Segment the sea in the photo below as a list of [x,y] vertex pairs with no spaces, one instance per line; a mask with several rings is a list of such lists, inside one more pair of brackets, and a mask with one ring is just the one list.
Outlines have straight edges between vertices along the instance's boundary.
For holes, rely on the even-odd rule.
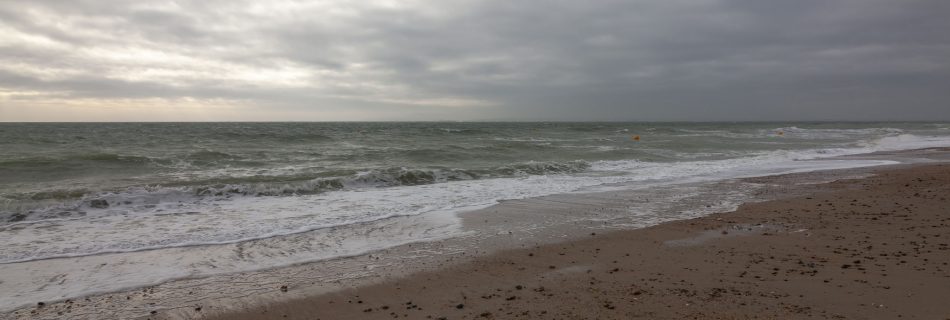
[[[163,250],[216,247],[297,235],[324,229],[344,230],[377,222],[424,217],[448,217],[508,200],[560,194],[716,180],[763,175],[888,164],[892,161],[840,160],[838,156],[896,150],[950,146],[950,123],[759,123],[381,122],[283,123],[0,123],[0,274],[8,274],[0,280],[1,309],[9,309],[42,299],[52,300],[154,284],[178,278],[269,268],[289,264],[370,252],[405,243],[453,236],[451,227],[437,234],[408,232],[398,238],[354,232],[347,240],[321,244],[318,248],[294,251],[282,259],[246,259],[230,268],[209,267],[194,260],[146,264],[85,274],[75,270],[84,263],[120,261]],[[14,271],[60,264],[79,273],[66,285],[48,288]]]

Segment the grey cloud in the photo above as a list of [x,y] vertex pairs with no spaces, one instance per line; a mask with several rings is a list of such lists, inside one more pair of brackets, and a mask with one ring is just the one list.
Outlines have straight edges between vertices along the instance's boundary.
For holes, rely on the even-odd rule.
[[[147,7],[101,1],[38,1],[27,4],[0,4],[0,26],[58,41],[69,49],[144,49],[195,58],[198,65],[181,65],[156,59],[144,64],[93,57],[47,47],[19,45],[0,47],[0,63],[17,63],[28,67],[0,70],[0,87],[66,92],[75,97],[123,98],[152,97],[199,97],[247,100],[265,108],[321,111],[355,109],[379,112],[382,121],[400,109],[421,118],[441,119],[454,115],[460,119],[575,120],[898,120],[949,119],[950,55],[950,1],[823,0],[784,1],[712,0],[708,1],[441,1],[400,8],[343,2],[334,7],[311,7],[308,1],[274,2],[288,7],[260,8],[259,3],[234,1],[183,1],[171,7]],[[437,101],[470,101],[483,101],[448,113]],[[255,76],[283,68],[298,72],[262,77]],[[53,79],[39,79],[44,70],[61,70]],[[214,76],[223,70],[234,73]]]

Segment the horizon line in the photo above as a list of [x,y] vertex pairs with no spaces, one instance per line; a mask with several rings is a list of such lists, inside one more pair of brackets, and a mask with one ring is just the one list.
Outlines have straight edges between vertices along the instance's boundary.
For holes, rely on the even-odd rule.
[[58,121],[8,121],[0,120],[0,124],[30,123],[34,124],[47,123],[51,124],[58,123],[69,123],[73,124],[86,123],[789,123],[793,122],[804,123],[929,123],[950,122],[949,118],[939,120],[321,120],[234,120],[190,121],[186,120],[178,121]]

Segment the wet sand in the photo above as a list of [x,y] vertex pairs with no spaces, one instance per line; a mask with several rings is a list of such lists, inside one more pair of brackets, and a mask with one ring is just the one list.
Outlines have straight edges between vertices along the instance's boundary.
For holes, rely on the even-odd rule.
[[[869,319],[950,319],[950,200],[950,164],[933,164],[880,169],[875,176],[801,187],[787,192],[802,196],[742,205],[737,211],[672,222],[643,229],[590,234],[583,239],[502,251],[436,270],[422,272],[384,282],[312,296],[290,298],[260,306],[251,304],[238,311],[207,317],[217,319],[533,319],[788,319],[792,318]],[[746,179],[756,183],[786,185],[787,176]],[[276,290],[293,291],[293,284]]]

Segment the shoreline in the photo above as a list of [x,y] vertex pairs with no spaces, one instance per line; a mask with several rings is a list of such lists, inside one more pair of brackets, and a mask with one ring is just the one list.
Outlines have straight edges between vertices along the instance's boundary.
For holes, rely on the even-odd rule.
[[[87,303],[81,309],[89,311],[123,308],[121,304],[138,303],[138,308],[127,309],[125,315],[137,313],[145,318],[182,318],[205,317],[212,314],[234,312],[227,305],[257,305],[264,306],[284,301],[340,292],[348,288],[369,286],[423,272],[431,272],[466,264],[502,250],[516,250],[520,247],[543,246],[581,238],[592,230],[597,234],[652,225],[657,223],[647,223],[641,226],[624,225],[615,220],[598,225],[593,223],[596,213],[587,212],[574,221],[558,220],[546,226],[533,224],[550,218],[544,215],[521,217],[521,221],[508,221],[512,212],[524,214],[544,209],[567,208],[560,213],[573,214],[572,208],[579,210],[590,210],[592,206],[602,206],[601,210],[617,209],[624,206],[624,197],[633,194],[629,190],[599,193],[595,195],[558,195],[518,200],[508,200],[489,208],[461,214],[459,218],[466,229],[481,229],[496,233],[485,237],[463,236],[453,239],[411,243],[349,257],[297,264],[256,271],[189,279],[182,279],[123,292],[115,292],[81,298]],[[163,302],[162,295],[169,296],[183,293],[183,288],[194,288],[197,292],[202,287],[221,289],[222,282],[246,279],[253,284],[242,289],[257,287],[237,297],[225,299],[195,297],[190,304]],[[767,200],[782,193],[808,191],[779,186],[780,191],[734,189],[759,177],[714,182],[704,187],[721,188],[748,196],[739,202]],[[796,173],[771,177],[799,176],[799,180],[819,180],[831,177],[852,177],[885,168],[914,165],[901,164],[884,166]],[[57,307],[66,310],[74,305],[72,299],[56,303],[47,303],[43,308],[27,307],[6,315],[12,318],[34,318],[55,317]],[[533,228],[554,228],[543,232],[512,233],[510,229],[519,224],[530,223]],[[666,221],[682,221],[693,216],[667,216],[673,208],[658,208]],[[341,268],[333,275],[320,277],[319,273],[327,268]],[[688,201],[701,202],[710,198],[699,197]],[[874,154],[847,157],[876,158]],[[697,213],[702,216],[715,212],[716,208],[710,208],[711,212]],[[881,158],[894,157],[893,153],[885,153]],[[240,286],[222,288],[240,290]],[[308,276],[294,276],[310,272]],[[502,235],[507,227],[508,236]],[[499,209],[503,213],[491,214]],[[577,229],[579,223],[587,223]],[[547,201],[553,202],[548,204],[538,204]],[[309,285],[299,284],[310,281]]]
[[[458,265],[380,283],[302,299],[291,299],[210,319],[272,319],[509,318],[605,318],[616,319],[641,318],[881,318],[932,319],[950,317],[944,298],[950,293],[950,236],[950,212],[944,211],[950,204],[950,165],[941,163],[875,169],[876,176],[813,185],[805,196],[744,204],[736,211],[671,222],[642,229],[593,234],[589,238],[495,253]],[[772,176],[754,180],[780,182],[789,176]]]

